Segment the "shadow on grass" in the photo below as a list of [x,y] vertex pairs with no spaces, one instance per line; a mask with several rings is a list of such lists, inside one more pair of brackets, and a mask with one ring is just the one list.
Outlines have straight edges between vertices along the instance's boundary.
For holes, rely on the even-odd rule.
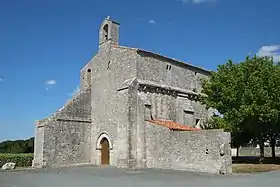
[[[249,156],[241,156],[239,157],[232,157],[232,163],[235,164],[259,164],[259,157]],[[280,165],[280,157],[273,158],[271,157],[265,157],[263,163],[264,164],[271,164]]]

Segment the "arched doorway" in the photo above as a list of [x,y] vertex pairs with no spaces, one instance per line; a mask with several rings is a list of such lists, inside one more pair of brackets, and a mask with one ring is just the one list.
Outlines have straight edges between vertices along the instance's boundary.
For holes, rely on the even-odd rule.
[[101,165],[109,165],[110,156],[109,149],[109,143],[108,139],[104,137],[100,142],[101,152]]
[[111,165],[113,162],[111,156],[113,148],[113,142],[112,142],[110,137],[108,133],[106,132],[102,132],[98,137],[96,143],[96,150],[98,150],[98,156],[96,162],[101,165]]

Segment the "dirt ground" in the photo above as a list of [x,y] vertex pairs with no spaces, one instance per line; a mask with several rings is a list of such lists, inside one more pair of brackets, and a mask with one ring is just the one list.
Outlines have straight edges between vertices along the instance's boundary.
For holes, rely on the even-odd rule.
[[274,164],[233,164],[233,172],[236,173],[248,173],[263,172],[267,172],[271,171],[280,170],[280,165]]

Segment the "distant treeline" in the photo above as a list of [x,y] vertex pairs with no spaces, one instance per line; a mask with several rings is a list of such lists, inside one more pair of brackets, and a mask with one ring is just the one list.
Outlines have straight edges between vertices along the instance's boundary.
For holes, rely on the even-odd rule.
[[31,138],[24,140],[16,140],[12,141],[10,140],[1,142],[0,145],[0,153],[33,153],[34,151],[34,137],[31,137]]

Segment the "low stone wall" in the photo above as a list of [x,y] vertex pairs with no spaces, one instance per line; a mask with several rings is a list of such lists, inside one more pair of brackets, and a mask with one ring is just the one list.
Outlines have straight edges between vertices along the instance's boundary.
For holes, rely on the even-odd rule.
[[[239,148],[239,156],[260,156],[260,149],[255,147],[243,147]],[[264,149],[264,153],[265,157],[271,157],[272,155],[272,151],[271,147],[265,147]],[[280,157],[280,147],[276,147],[275,150],[276,156]],[[231,149],[231,152],[232,156],[237,156],[237,149]]]
[[146,131],[147,144],[146,157],[146,167],[151,168],[171,169],[198,172],[228,174],[232,173],[232,163],[230,152],[230,134],[222,131],[198,131],[194,132],[180,131],[171,131],[167,128],[156,125],[148,125]]

